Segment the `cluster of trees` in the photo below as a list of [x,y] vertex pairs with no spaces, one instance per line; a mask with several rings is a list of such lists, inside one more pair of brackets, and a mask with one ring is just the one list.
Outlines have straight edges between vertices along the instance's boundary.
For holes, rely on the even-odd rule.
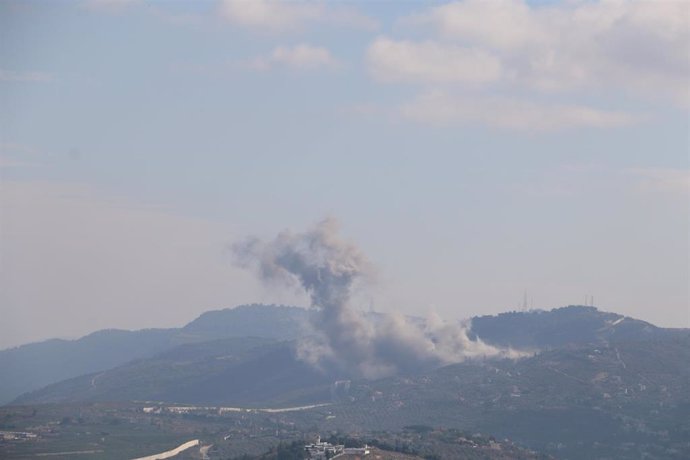
[[271,449],[267,452],[258,456],[244,455],[237,457],[231,460],[303,460],[307,457],[304,449],[305,443],[302,441],[294,441],[290,443],[281,443]]

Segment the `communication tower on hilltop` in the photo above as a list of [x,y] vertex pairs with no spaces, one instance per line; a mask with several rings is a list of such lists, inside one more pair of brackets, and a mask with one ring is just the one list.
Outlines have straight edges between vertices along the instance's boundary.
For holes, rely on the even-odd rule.
[[528,292],[526,289],[523,294],[523,298],[521,303],[518,304],[518,310],[522,312],[525,312],[529,310],[533,309],[533,297],[531,294],[529,297],[529,304],[528,301]]

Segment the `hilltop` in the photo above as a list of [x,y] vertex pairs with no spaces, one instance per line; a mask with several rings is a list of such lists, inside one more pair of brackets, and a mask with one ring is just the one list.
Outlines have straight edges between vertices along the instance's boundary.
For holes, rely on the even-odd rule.
[[209,341],[224,338],[243,337],[247,336],[280,340],[293,339],[299,336],[301,327],[308,310],[295,307],[253,304],[206,312],[181,328],[157,329],[147,329],[132,331],[111,329],[98,331],[76,340],[53,339],[0,351],[0,404],[6,404],[25,392],[35,390],[47,385],[86,374],[104,371],[134,360],[148,358],[181,345]]
[[[103,330],[73,341],[55,339],[0,351],[0,403],[8,403],[20,395],[61,381],[118,367],[135,360],[144,360],[185,345],[238,337],[253,337],[281,341],[295,339],[303,335],[309,311],[298,307],[254,304],[206,312],[181,328],[141,330],[137,331]],[[514,312],[472,318],[471,335],[492,344],[530,350],[545,349],[569,344],[602,343],[627,339],[644,340],[678,334],[680,330],[660,328],[648,323],[613,313],[602,312],[593,307],[572,306],[546,311]],[[378,314],[367,313],[376,319]],[[423,320],[412,318],[416,323]]]

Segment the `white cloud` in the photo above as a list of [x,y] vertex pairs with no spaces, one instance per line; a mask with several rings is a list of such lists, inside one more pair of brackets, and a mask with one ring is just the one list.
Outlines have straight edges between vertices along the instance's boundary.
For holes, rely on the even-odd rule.
[[627,106],[632,102],[655,103],[662,107],[686,108],[690,102],[690,8],[687,2],[629,2],[621,0],[577,1],[543,5],[531,5],[521,0],[465,0],[430,7],[423,12],[400,19],[398,32],[412,29],[428,37],[409,40],[380,37],[374,40],[367,49],[366,62],[372,78],[384,83],[403,82],[418,85],[421,92],[416,98],[398,108],[398,113],[407,119],[433,123],[478,123],[519,130],[551,130],[569,127],[618,127],[638,122],[643,118],[620,110],[595,108],[577,101],[605,96],[608,106],[617,101]]
[[408,41],[395,41],[384,37],[380,37],[372,43],[367,52],[367,60],[370,70],[374,77],[382,81],[400,81],[446,83],[484,83],[498,80],[501,75],[501,63],[496,57],[480,49],[441,44],[429,41],[419,43]]
[[628,174],[638,179],[638,184],[639,188],[645,191],[658,191],[684,194],[685,199],[690,199],[690,170],[684,169],[660,168],[632,168],[625,171]]
[[520,1],[506,0],[480,1],[471,0],[460,2],[454,2],[431,8],[429,11],[404,18],[400,21],[403,25],[422,26],[430,26],[442,37],[453,39],[461,39],[497,48],[517,48],[528,42],[542,38],[542,33],[535,20],[529,6]]
[[321,23],[367,29],[374,29],[379,26],[374,20],[360,13],[355,9],[343,6],[335,7],[324,2],[291,2],[279,0],[221,0],[219,8],[219,12],[222,17],[231,23],[250,29],[272,32],[283,32],[299,30],[311,23]]
[[278,46],[268,55],[255,58],[248,62],[247,66],[253,69],[260,70],[267,70],[275,66],[281,66],[304,70],[311,70],[321,68],[335,68],[340,66],[339,60],[335,59],[327,48],[315,46],[307,44],[299,44],[294,46]]
[[52,80],[52,76],[48,73],[35,71],[16,71],[0,69],[0,81],[11,82],[46,82]]
[[296,3],[290,4],[277,1],[253,0],[248,1],[236,0],[221,1],[220,8],[221,16],[232,23],[250,28],[254,28],[278,31],[292,30],[300,28],[306,22],[317,20],[323,15],[324,5],[313,3]]
[[518,98],[487,96],[473,96],[437,91],[432,91],[423,94],[411,102],[403,105],[399,108],[399,114],[404,118],[419,122],[442,125],[451,124],[478,123],[505,129],[524,131],[549,131],[581,127],[609,128],[629,125],[639,120],[636,116],[622,112],[604,111],[589,107],[578,105],[552,104],[541,104]]
[[685,1],[631,2],[621,0],[568,2],[544,6],[531,6],[520,0],[467,0],[434,7],[423,13],[404,18],[401,24],[430,28],[437,38],[442,41],[478,47],[499,57],[505,70],[504,75],[507,83],[516,83],[528,88],[544,91],[596,88],[623,90],[628,94],[648,98],[659,98],[683,106],[690,102],[690,8]]
[[112,13],[118,13],[131,6],[136,4],[143,3],[142,0],[84,0],[84,6],[89,9],[97,11]]

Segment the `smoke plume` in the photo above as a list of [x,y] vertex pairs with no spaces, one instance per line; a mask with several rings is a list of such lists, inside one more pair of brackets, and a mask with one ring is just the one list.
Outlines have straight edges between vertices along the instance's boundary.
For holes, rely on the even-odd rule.
[[298,353],[301,359],[319,368],[367,378],[379,378],[403,372],[463,361],[467,358],[497,356],[517,357],[518,353],[511,350],[498,349],[479,340],[470,340],[465,326],[446,324],[437,318],[431,318],[423,325],[412,323],[400,314],[394,314],[375,320],[356,311],[350,306],[350,298],[354,287],[360,282],[370,279],[371,265],[363,254],[356,246],[338,237],[338,224],[333,218],[319,223],[312,229],[302,233],[283,232],[270,242],[252,238],[234,245],[234,252],[241,267],[254,268],[262,280],[300,286],[310,297],[314,315],[310,315],[313,334],[299,342]]

